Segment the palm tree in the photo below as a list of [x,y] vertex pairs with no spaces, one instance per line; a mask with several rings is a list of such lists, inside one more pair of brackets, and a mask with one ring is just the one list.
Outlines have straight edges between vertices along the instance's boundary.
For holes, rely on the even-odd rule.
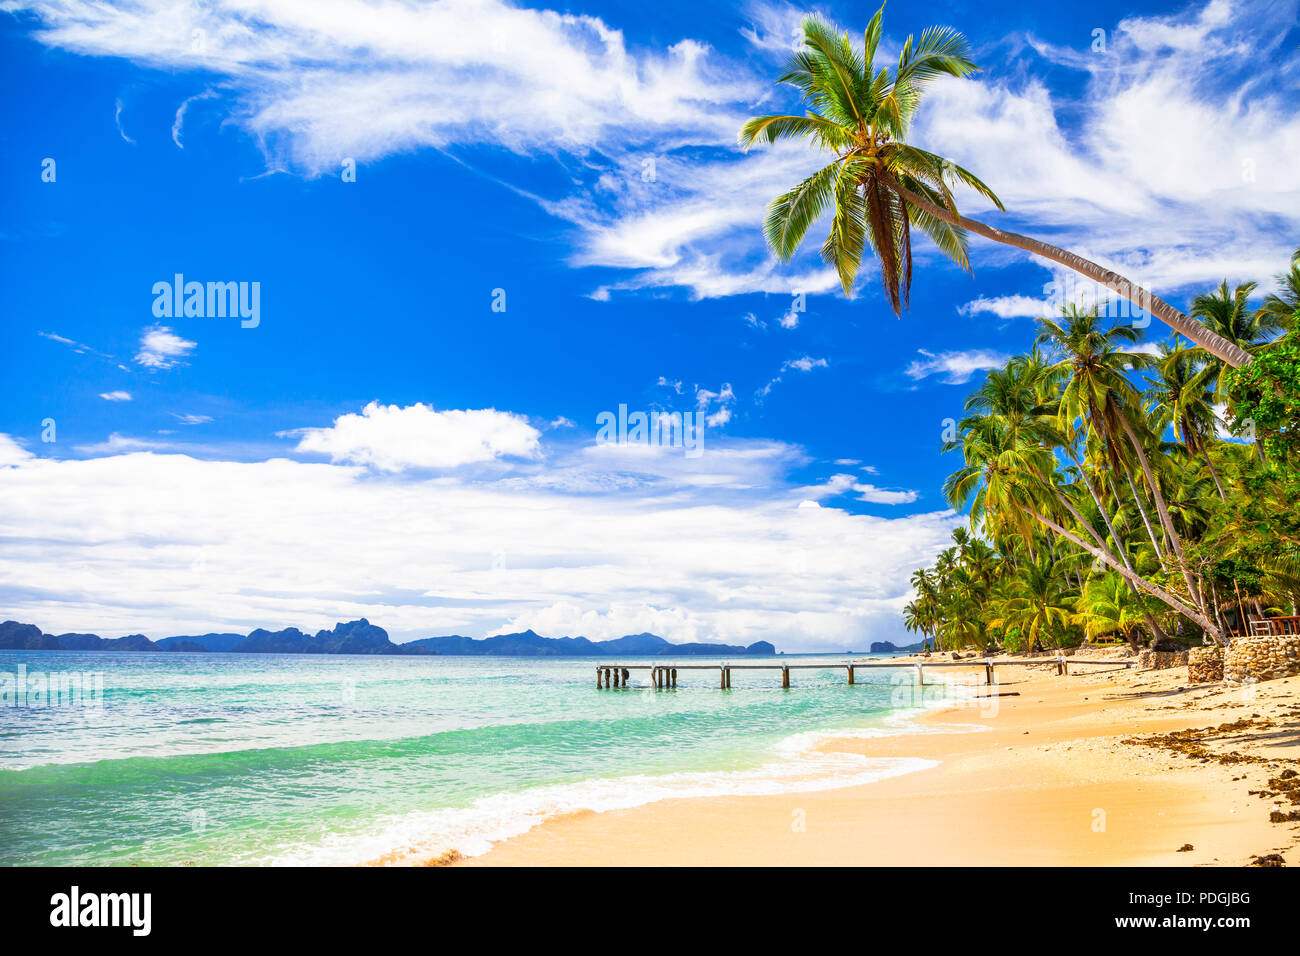
[[[1191,605],[1136,571],[1125,558],[1119,556],[1081,513],[1059,481],[1052,452],[1022,436],[1012,439],[1010,430],[993,416],[974,416],[964,420],[961,438],[945,446],[945,450],[961,449],[965,464],[945,480],[943,491],[954,511],[969,510],[971,528],[984,530],[993,535],[1010,530],[1023,542],[1029,559],[1016,568],[1037,562],[1042,549],[1033,546],[1035,521],[1114,570],[1139,589],[1152,595],[1211,634],[1220,645],[1225,642],[1221,631],[1200,606],[1198,592],[1189,585],[1193,598]],[[1067,512],[1079,524],[1079,534],[1072,531],[1057,519],[1057,512]],[[1088,534],[1090,542],[1079,535]]]
[[[1272,313],[1263,309],[1250,311],[1249,299],[1257,287],[1256,282],[1239,283],[1230,294],[1225,280],[1211,293],[1198,294],[1193,300],[1191,314],[1201,320],[1217,334],[1248,352],[1254,352],[1285,325]],[[1226,392],[1226,379],[1230,366],[1208,350],[1198,350],[1207,364],[1214,369],[1217,378],[1216,395],[1222,398]]]
[[1300,248],[1291,257],[1289,271],[1278,275],[1276,279],[1280,291],[1267,296],[1260,310],[1266,316],[1261,320],[1274,327],[1286,328],[1292,331],[1300,331]]
[[896,69],[876,68],[875,59],[882,32],[883,5],[867,24],[861,49],[855,48],[848,34],[814,16],[803,21],[804,45],[778,80],[801,91],[806,114],[756,116],[743,125],[738,138],[742,147],[788,139],[809,140],[835,159],[771,203],[765,225],[766,237],[781,262],[792,257],[812,224],[830,210],[831,228],[821,250],[824,260],[835,267],[846,295],[851,293],[868,243],[880,262],[883,288],[896,315],[907,305],[912,277],[911,228],[920,229],[951,259],[968,271],[967,232],[1039,255],[1072,269],[1147,310],[1233,368],[1252,362],[1252,355],[1134,283],[1094,262],[1039,240],[996,228],[960,215],[951,189],[969,187],[1005,211],[994,192],[975,175],[949,160],[907,143],[909,128],[929,81],[942,75],[964,78],[977,72],[963,35],[949,27],[933,26],[904,42]]
[[1041,318],[1038,343],[1050,342],[1060,355],[1059,367],[1068,378],[1060,400],[1059,415],[1064,431],[1073,432],[1078,425],[1095,431],[1115,471],[1123,471],[1157,554],[1161,550],[1130,472],[1126,455],[1122,453],[1123,436],[1137,460],[1146,484],[1153,498],[1159,522],[1181,571],[1193,604],[1204,613],[1205,605],[1198,586],[1186,562],[1182,542],[1172,522],[1158,476],[1154,472],[1145,447],[1152,438],[1142,412],[1141,396],[1127,375],[1128,370],[1149,368],[1154,360],[1150,355],[1122,350],[1122,344],[1137,342],[1138,331],[1129,325],[1117,325],[1102,330],[1096,306],[1085,311],[1072,305],[1062,308],[1063,322]]
[[1215,379],[1215,370],[1209,364],[1197,370],[1192,351],[1162,343],[1156,365],[1159,374],[1145,394],[1152,404],[1153,424],[1159,433],[1172,426],[1176,436],[1183,444],[1189,456],[1203,459],[1207,465],[1221,500],[1226,501],[1226,495],[1210,453],[1219,419],[1213,408],[1213,399],[1210,383]]
[[1066,590],[1062,576],[1063,566],[1048,549],[1042,553],[1037,561],[1025,564],[1010,581],[1011,585],[991,603],[989,626],[1004,631],[1017,631],[1023,644],[1033,650],[1048,642],[1054,647],[1062,646],[1060,639],[1070,622],[1070,608],[1066,602]]
[[1141,600],[1118,574],[1106,573],[1089,580],[1076,602],[1076,612],[1070,620],[1083,627],[1088,638],[1093,639],[1116,633],[1136,646],[1141,629],[1148,617]]

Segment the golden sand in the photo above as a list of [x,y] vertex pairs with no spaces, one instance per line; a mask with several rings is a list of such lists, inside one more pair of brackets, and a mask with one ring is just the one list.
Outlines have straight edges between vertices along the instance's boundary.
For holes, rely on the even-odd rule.
[[633,809],[559,817],[460,865],[1244,865],[1254,857],[1280,853],[1289,865],[1300,864],[1300,821],[1270,822],[1300,809],[1300,789],[1287,771],[1300,772],[1300,677],[1240,688],[1219,685],[1186,686],[1185,670],[1093,672],[1060,677],[1041,669],[1011,668],[996,689],[1010,695],[982,705],[937,709],[918,718],[926,732],[827,742],[824,749],[880,757],[923,757],[939,765],[862,786],[787,795],[666,800]]

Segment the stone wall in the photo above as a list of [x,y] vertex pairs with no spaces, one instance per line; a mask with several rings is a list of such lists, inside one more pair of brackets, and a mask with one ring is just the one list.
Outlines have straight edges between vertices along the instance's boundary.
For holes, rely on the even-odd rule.
[[1261,681],[1300,674],[1300,636],[1243,637],[1234,639],[1224,653],[1224,678],[1227,683],[1240,684],[1250,680]]
[[1188,664],[1188,651],[1164,651],[1142,650],[1138,656],[1138,665],[1140,669],[1164,669],[1172,667],[1184,666]]
[[1224,649],[1216,645],[1190,648],[1188,659],[1188,674],[1189,682],[1193,684],[1222,681],[1224,674]]

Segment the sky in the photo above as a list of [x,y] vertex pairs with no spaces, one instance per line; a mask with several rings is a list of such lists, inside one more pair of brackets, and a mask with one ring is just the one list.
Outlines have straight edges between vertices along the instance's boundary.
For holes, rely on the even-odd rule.
[[[802,17],[815,10],[859,35],[871,10],[860,4],[579,3],[555,8],[485,0],[135,0],[121,3],[0,1],[0,276],[7,298],[0,340],[0,615],[57,632],[176,634],[296,626],[310,631],[364,615],[400,641],[441,634],[487,635],[520,630],[603,639],[650,630],[675,641],[773,642],[783,651],[862,650],[873,640],[910,641],[900,625],[912,570],[929,562],[965,518],[948,508],[939,486],[959,462],[938,452],[942,432],[986,370],[1032,344],[1035,318],[1082,291],[1068,278],[1016,251],[973,238],[969,275],[919,239],[910,311],[893,316],[869,261],[851,299],[818,257],[823,224],[789,264],[774,261],[760,233],[766,203],[818,167],[818,156],[799,144],[741,152],[735,134],[749,116],[799,107],[776,83]],[[976,171],[1005,202],[1006,215],[972,194],[959,196],[964,213],[1054,242],[1109,265],[1179,306],[1223,280],[1269,282],[1300,243],[1300,33],[1295,2],[1033,4],[890,2],[880,57],[895,59],[906,35],[939,21],[967,33],[981,74],[933,84],[911,139]],[[693,448],[603,441],[599,424],[623,414],[679,411],[700,425]],[[185,283],[243,283],[242,315],[172,308],[175,276]]]

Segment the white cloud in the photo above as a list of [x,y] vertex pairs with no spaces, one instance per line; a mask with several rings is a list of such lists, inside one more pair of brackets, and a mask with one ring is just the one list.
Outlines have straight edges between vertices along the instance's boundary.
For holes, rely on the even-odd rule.
[[730,383],[724,383],[719,393],[698,386],[695,395],[697,407],[700,413],[705,414],[705,426],[710,427],[720,427],[730,422],[732,415],[732,405],[736,399]]
[[359,415],[350,413],[338,417],[330,427],[301,429],[297,451],[326,454],[333,462],[366,465],[384,472],[398,472],[414,468],[444,469],[503,458],[537,458],[540,454],[540,433],[522,416],[493,409],[439,411],[422,403],[404,407],[370,402]]
[[7,434],[0,433],[0,467],[16,466],[33,460],[34,456]]
[[914,502],[919,496],[918,492],[911,490],[891,490],[879,488],[870,484],[854,485],[854,490],[859,492],[859,500],[880,504],[902,504]]
[[[877,504],[897,505],[915,502],[919,497],[919,493],[913,490],[891,489],[883,489],[871,484],[861,483],[854,475],[841,473],[834,475],[822,484],[800,488],[798,492],[812,502],[847,494],[852,492],[859,501]],[[875,469],[863,469],[873,473]]]
[[670,388],[680,395],[682,393],[683,383],[679,380],[671,380],[666,377],[661,375],[656,384],[660,387]]
[[132,394],[123,390],[115,390],[108,392],[100,393],[99,396],[103,400],[111,402],[128,402],[132,401]]
[[[537,480],[391,476],[354,466],[275,459],[242,463],[144,451],[82,460],[32,459],[7,437],[0,438],[0,535],[0,600],[9,615],[53,631],[166,634],[294,625],[310,630],[364,615],[402,639],[450,633],[482,635],[531,626],[543,633],[605,637],[649,629],[673,640],[772,641],[785,650],[862,647],[864,641],[896,637],[911,570],[932,560],[961,518],[948,511],[890,519],[799,505],[801,498],[786,476],[807,459],[774,442],[708,444],[703,458],[612,456],[595,447],[528,466]],[[602,477],[631,464],[650,470],[651,485],[602,483]]]
[[[771,80],[803,10],[786,2],[753,2],[741,31],[757,58],[731,61],[700,41],[684,37],[659,54],[630,45],[616,24],[586,16],[514,7],[501,0],[454,0],[418,5],[379,0],[339,0],[333,3],[218,0],[203,5],[144,0],[126,6],[80,0],[12,1],[5,8],[34,12],[41,41],[80,53],[124,57],[146,65],[222,78],[198,96],[264,145],[270,167],[332,172],[346,156],[365,162],[408,150],[486,144],[523,152],[580,157],[584,173],[564,194],[532,197],[577,228],[573,263],[628,270],[589,294],[608,301],[614,292],[679,287],[700,298],[752,293],[835,292],[839,282],[817,257],[816,242],[787,267],[772,262],[759,231],[766,202],[813,171],[821,157],[795,143],[740,155],[733,142],[738,125],[753,112],[790,105]],[[1214,1],[1169,16],[1131,17],[1109,25],[1104,55],[1026,37],[1005,64],[986,56],[984,79],[937,81],[913,133],[917,144],[950,156],[982,175],[1007,202],[1011,214],[992,219],[1119,266],[1165,297],[1221,278],[1266,280],[1286,259],[1300,223],[1300,122],[1295,51],[1281,45],[1295,25],[1296,3]],[[976,240],[975,265],[982,269],[1026,259],[1023,254]],[[1063,67],[1083,74],[1086,86],[1053,93],[1040,77]],[[988,205],[964,193],[966,211],[988,214]],[[935,254],[919,240],[919,268]]]
[[990,313],[1002,319],[1022,317],[1036,318],[1049,316],[1053,314],[1052,306],[1047,300],[1024,295],[1010,295],[993,297],[981,297],[964,304],[958,308],[958,313],[966,316],[984,313]]
[[191,426],[209,423],[213,421],[212,417],[207,415],[187,413],[183,414],[176,413],[172,413],[175,418],[183,425]]
[[[1266,280],[1287,257],[1300,223],[1300,179],[1294,157],[1300,153],[1300,118],[1293,106],[1299,93],[1296,51],[1280,46],[1296,19],[1296,3],[1212,2],[1168,16],[1124,19],[1108,29],[1105,52],[1055,47],[1029,36],[1026,45],[1049,61],[1083,73],[1088,84],[1077,100],[1049,92],[1039,79],[937,83],[916,128],[916,140],[978,172],[1004,200],[1013,218],[1051,241],[1124,272],[1165,298],[1221,280]],[[983,303],[1001,317],[1026,314],[1028,296]],[[974,263],[1007,261],[1007,255],[978,240]],[[988,213],[988,205],[969,196],[965,204],[974,213]],[[1269,62],[1263,71],[1249,65]]]
[[146,329],[142,335],[139,349],[135,357],[137,363],[150,369],[166,369],[181,364],[196,346],[195,342],[187,340],[175,334],[172,329],[162,326],[154,326]]
[[776,385],[782,381],[785,373],[790,371],[809,372],[815,369],[829,367],[829,361],[824,358],[814,358],[806,355],[796,359],[788,360],[782,364],[780,371],[764,386],[758,390],[757,395],[760,399],[769,395]]
[[[141,0],[128,6],[34,0],[6,3],[7,8],[32,11],[42,23],[36,34],[46,43],[81,53],[120,56],[150,65],[222,76],[234,118],[274,151],[283,150],[298,164],[313,170],[334,169],[345,156],[364,162],[414,148],[470,142],[498,144],[517,150],[588,149],[603,138],[642,141],[662,131],[690,130],[697,139],[724,142],[734,136],[736,104],[758,93],[703,44],[685,38],[656,53],[630,50],[621,31],[594,17],[517,7],[500,0],[446,0],[422,5],[382,0],[336,0],[332,3],[217,0],[202,4],[177,4],[168,0]],[[174,135],[178,145],[187,102],[178,110]]]
[[104,441],[73,446],[76,452],[83,455],[94,456],[112,455],[140,451],[160,450],[167,447],[165,443],[146,439],[141,439],[124,435],[114,432]]
[[1003,366],[1010,359],[1009,355],[986,349],[976,349],[964,351],[945,351],[937,354],[918,348],[921,359],[913,361],[904,372],[913,379],[918,380],[934,375],[941,375],[945,384],[962,384],[969,381],[975,372]]
[[129,144],[135,145],[135,140],[125,132],[122,121],[122,115],[124,108],[124,103],[119,97],[115,102],[114,122],[119,133],[122,139]]
[[828,361],[824,358],[819,358],[815,359],[809,356],[803,356],[803,357],[785,362],[782,367],[783,372],[791,370],[806,372],[810,371],[815,368],[824,368],[828,367]]

